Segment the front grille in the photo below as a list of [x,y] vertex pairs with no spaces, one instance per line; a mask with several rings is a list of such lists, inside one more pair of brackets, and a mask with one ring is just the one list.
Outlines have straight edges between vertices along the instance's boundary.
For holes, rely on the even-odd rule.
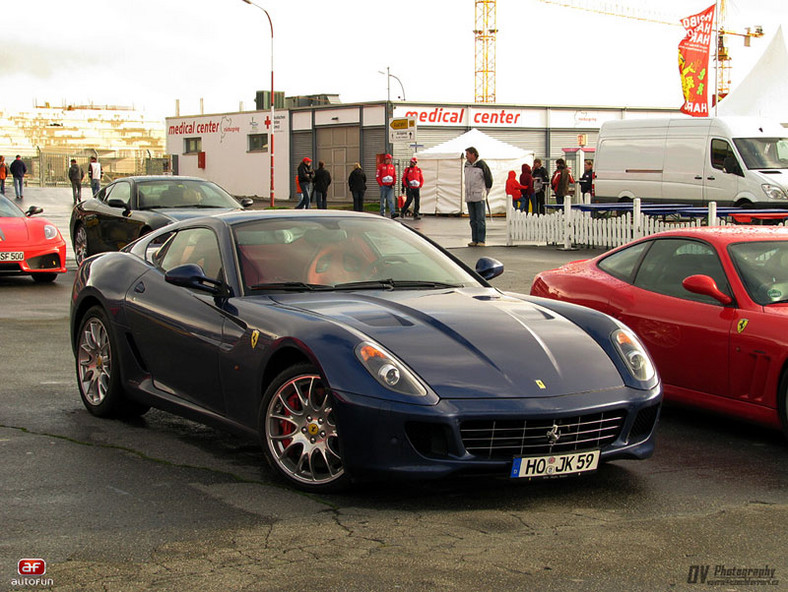
[[60,267],[60,258],[57,252],[35,257],[28,260],[28,266],[32,269],[55,269]]
[[630,442],[636,442],[644,439],[651,434],[655,426],[657,420],[659,409],[659,405],[655,405],[642,409],[638,412],[632,427],[629,438]]
[[468,453],[481,458],[490,459],[510,459],[516,456],[521,456],[581,451],[602,448],[616,440],[620,434],[626,414],[623,410],[611,411],[557,419],[481,420],[471,420],[462,422],[460,428],[463,444]]

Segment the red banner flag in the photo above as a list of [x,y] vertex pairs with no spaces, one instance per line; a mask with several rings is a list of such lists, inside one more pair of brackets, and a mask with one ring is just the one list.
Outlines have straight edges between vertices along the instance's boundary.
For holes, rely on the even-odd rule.
[[685,18],[681,21],[687,32],[685,37],[679,44],[678,48],[679,58],[679,66],[684,102],[681,111],[692,116],[709,116],[708,88],[711,78],[709,71],[710,46],[713,35],[713,23],[715,15],[715,4],[700,13]]

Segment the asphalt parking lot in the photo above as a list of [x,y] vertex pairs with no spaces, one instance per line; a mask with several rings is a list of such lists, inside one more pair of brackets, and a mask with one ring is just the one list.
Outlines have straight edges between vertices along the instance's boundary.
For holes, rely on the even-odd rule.
[[[0,590],[45,589],[68,591],[206,590],[359,590],[474,591],[490,589],[584,591],[749,590],[756,584],[787,591],[788,448],[780,433],[702,412],[667,406],[660,424],[656,455],[645,462],[617,461],[583,477],[534,482],[483,479],[402,484],[372,483],[335,496],[306,495],[279,485],[256,444],[155,410],[136,421],[101,420],[86,413],[78,397],[68,333],[68,307],[74,264],[69,250],[69,273],[50,285],[36,285],[28,278],[0,278],[0,350],[4,355],[0,385],[0,525]],[[481,254],[501,259],[507,271],[493,282],[502,289],[527,292],[535,272],[596,253],[533,245],[505,246],[504,220],[491,221],[487,248],[468,248],[468,219],[426,217],[411,223],[471,265]],[[67,233],[70,190],[28,188],[24,205],[43,205],[44,215]],[[17,572],[22,558],[45,559],[47,574],[25,578]]]

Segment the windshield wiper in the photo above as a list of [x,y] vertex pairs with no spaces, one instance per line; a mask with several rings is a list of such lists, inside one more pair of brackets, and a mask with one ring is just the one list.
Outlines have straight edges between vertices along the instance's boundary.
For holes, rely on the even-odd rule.
[[268,290],[291,291],[310,291],[329,290],[333,288],[327,285],[319,284],[312,284],[293,281],[295,282],[281,282],[261,283],[250,286],[250,289],[255,290]]
[[459,284],[452,284],[443,282],[414,280],[394,280],[389,278],[387,279],[362,281],[342,283],[335,285],[333,289],[342,290],[384,289],[390,290],[397,289],[424,289],[457,288],[462,286]]

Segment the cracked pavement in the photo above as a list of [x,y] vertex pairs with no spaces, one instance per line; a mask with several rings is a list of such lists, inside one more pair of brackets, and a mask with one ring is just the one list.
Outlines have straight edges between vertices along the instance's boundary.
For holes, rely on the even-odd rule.
[[[774,590],[788,590],[787,534],[788,514],[788,458],[781,434],[702,413],[667,407],[662,419],[656,455],[646,462],[615,461],[584,477],[525,483],[489,479],[416,483],[367,483],[341,495],[321,496],[302,494],[278,483],[255,443],[154,410],[134,422],[97,419],[83,409],[76,387],[67,326],[71,272],[50,286],[36,286],[28,278],[0,279],[0,350],[4,355],[0,385],[0,526],[0,590],[49,589],[67,592],[332,590],[353,591],[402,590],[427,591],[530,590],[587,591],[696,590],[700,584],[688,583],[690,566],[770,567],[776,569]],[[493,247],[484,252],[506,263],[505,288],[526,289],[535,271],[558,260],[582,259],[583,255],[526,247]],[[18,559],[37,556],[47,561],[46,585],[16,585]],[[26,200],[62,195],[68,203],[68,189],[29,191]],[[452,252],[471,262],[479,253],[460,248]],[[717,590],[751,589],[729,585]]]

